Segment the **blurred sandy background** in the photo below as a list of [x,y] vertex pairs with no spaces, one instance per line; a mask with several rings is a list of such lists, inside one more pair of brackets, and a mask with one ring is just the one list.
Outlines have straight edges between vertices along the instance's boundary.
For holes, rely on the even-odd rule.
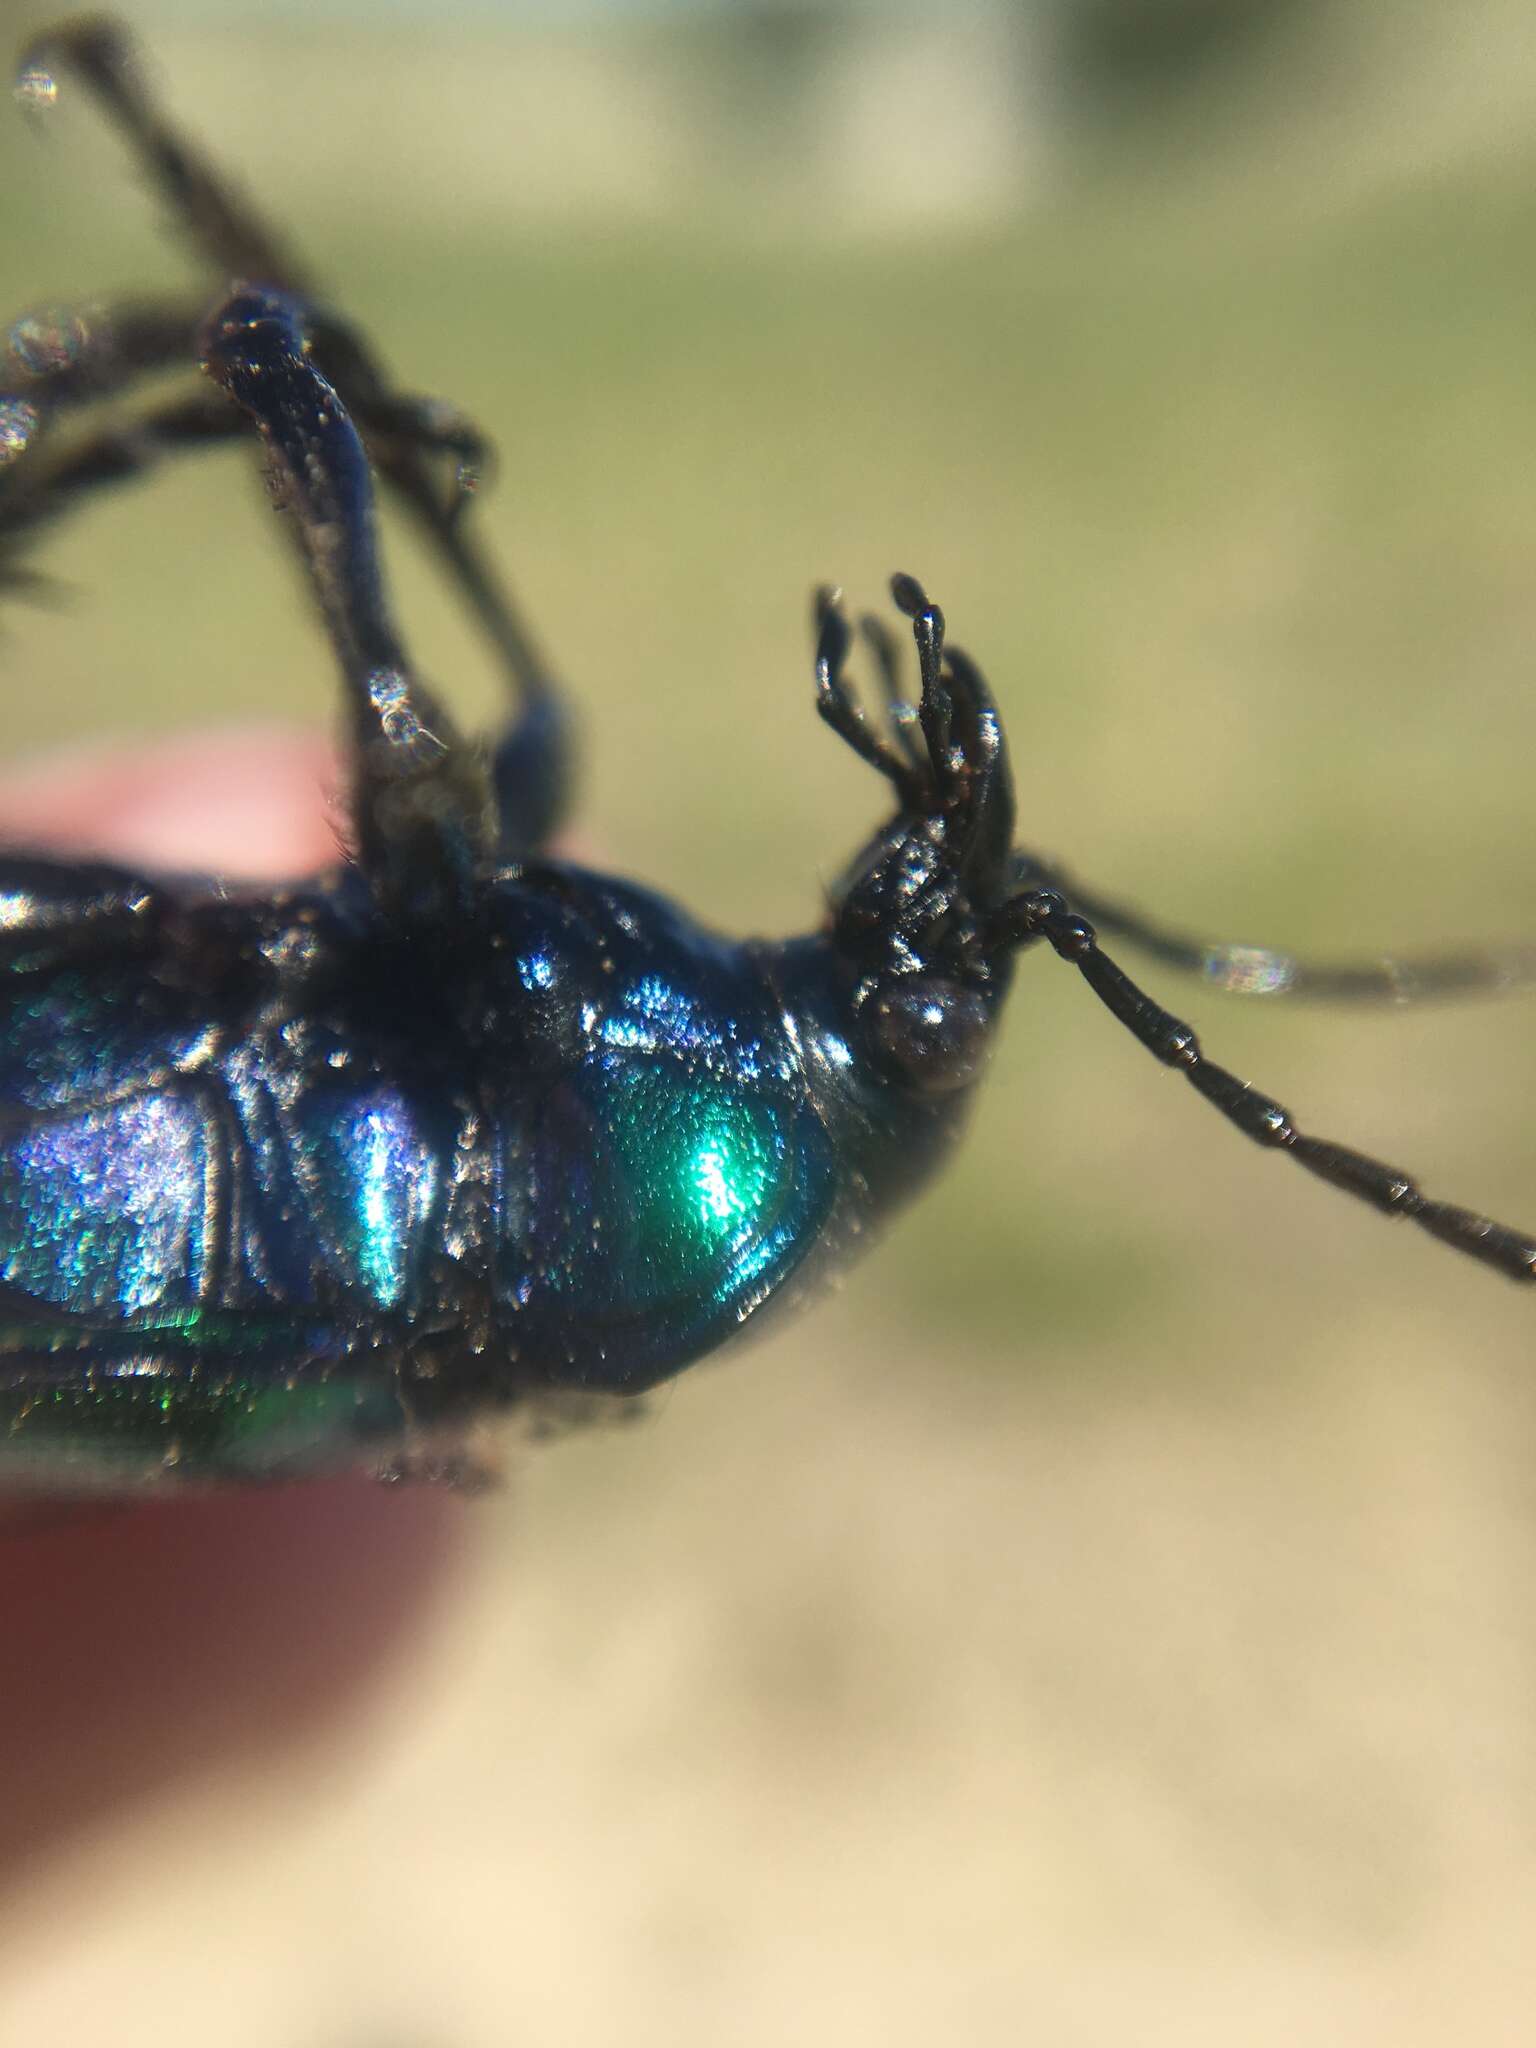
[[[640,1423],[533,1452],[478,1521],[475,1574],[373,1719],[273,1781],[207,1784],[41,1869],[0,1928],[0,2040],[163,2048],[498,2048],[514,2043],[1202,2044],[1527,2042],[1536,1981],[1536,1327],[1529,1298],[1247,1148],[1130,1043],[1063,969],[1028,964],[979,1128],[948,1181],[814,1319],[685,1379]],[[607,856],[736,927],[794,927],[877,811],[877,789],[810,714],[805,598],[828,575],[871,602],[895,565],[923,574],[1003,699],[1028,839],[1183,924],[1328,953],[1532,932],[1536,608],[1536,57],[1525,0],[1257,5],[1117,0],[945,14],[943,31],[885,8],[461,15],[435,27],[405,4],[304,29],[291,13],[146,4],[135,10],[175,105],[275,208],[409,383],[451,395],[497,434],[503,471],[482,512],[578,698],[590,745],[583,816]],[[254,488],[232,455],[100,508],[48,552],[79,602],[6,618],[7,746],[226,718],[327,716],[331,675]],[[1536,1223],[1531,1002],[1373,1016],[1236,1005],[1151,974],[1221,1058],[1280,1095],[1305,1123],[1415,1166],[1436,1190]],[[187,276],[94,120],[72,111],[39,141],[0,120],[4,306]],[[488,718],[493,687],[434,586],[402,561],[401,610],[433,672]]]

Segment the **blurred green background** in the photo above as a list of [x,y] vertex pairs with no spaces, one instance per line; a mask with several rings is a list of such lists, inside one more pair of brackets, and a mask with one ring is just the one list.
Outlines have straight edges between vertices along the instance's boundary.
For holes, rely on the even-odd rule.
[[[212,1785],[68,1861],[15,1916],[0,2038],[331,2048],[671,2042],[1424,2043],[1528,2039],[1536,1806],[1536,1405],[1530,1301],[1246,1147],[1130,1043],[1067,973],[1030,961],[971,1143],[947,1180],[815,1316],[678,1384],[642,1423],[533,1452],[481,1521],[479,1573],[379,1725],[287,1786]],[[579,702],[587,741],[583,845],[738,929],[805,925],[880,796],[810,712],[807,594],[829,576],[872,603],[897,565],[922,574],[1002,698],[1028,841],[1187,927],[1336,955],[1531,933],[1536,559],[1536,62],[1524,0],[1042,0],[1031,8],[737,7],[426,11],[203,10],[147,3],[134,11],[174,104],[284,222],[408,384],[451,396],[496,434],[502,471],[480,512]],[[248,466],[234,452],[90,513],[47,550],[76,601],[6,618],[9,747],[224,719],[328,717],[330,669]],[[1307,1125],[1412,1165],[1437,1191],[1536,1223],[1530,1001],[1371,1016],[1226,1002],[1154,972],[1152,986]],[[38,138],[0,121],[0,304],[22,307],[189,278],[111,142],[77,105]],[[397,550],[400,609],[427,667],[484,720],[495,688],[437,586]]]

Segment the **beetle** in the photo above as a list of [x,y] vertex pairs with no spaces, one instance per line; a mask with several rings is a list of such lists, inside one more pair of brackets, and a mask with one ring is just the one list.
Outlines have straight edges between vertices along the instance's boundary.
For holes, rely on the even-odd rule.
[[[92,20],[57,29],[24,57],[18,92],[39,107],[72,75],[121,127],[224,287],[213,308],[145,304],[15,321],[0,378],[0,571],[22,576],[17,548],[96,490],[141,476],[166,454],[250,439],[302,553],[342,680],[351,843],[334,871],[284,887],[250,890],[14,851],[0,857],[0,1467],[8,1483],[75,1486],[275,1477],[359,1467],[387,1476],[472,1476],[477,1423],[512,1408],[653,1388],[762,1316],[807,1298],[937,1173],[961,1131],[1022,952],[1054,952],[1137,1039],[1243,1133],[1332,1185],[1518,1280],[1536,1278],[1536,1239],[1423,1193],[1407,1173],[1297,1128],[1284,1107],[1207,1058],[1189,1026],[1154,1002],[1102,949],[1101,929],[1234,991],[1400,998],[1501,984],[1516,955],[1316,968],[1269,949],[1202,945],[1089,894],[1016,841],[1005,732],[991,691],[916,578],[891,583],[912,642],[913,694],[893,630],[861,622],[877,694],[850,679],[856,635],[834,590],[816,597],[814,667],[819,715],[886,782],[894,807],[842,877],[820,930],[787,941],[730,941],[653,893],[551,855],[571,779],[560,693],[476,539],[465,501],[487,450],[457,412],[396,390],[364,337],[321,302],[290,257],[174,129],[147,92],[120,27]],[[467,743],[414,669],[386,596],[375,531],[376,482],[409,511],[498,655],[515,702],[507,732],[488,754]],[[135,396],[150,373],[200,364],[204,381],[169,398]],[[89,412],[104,397],[139,406],[102,427]]]

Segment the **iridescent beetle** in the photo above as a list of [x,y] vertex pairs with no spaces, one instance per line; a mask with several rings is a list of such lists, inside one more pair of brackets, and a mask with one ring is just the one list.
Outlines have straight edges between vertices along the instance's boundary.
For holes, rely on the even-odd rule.
[[[261,1478],[360,1466],[388,1474],[462,1471],[468,1431],[481,1416],[577,1390],[635,1394],[694,1362],[771,1304],[798,1299],[935,1173],[957,1135],[1021,950],[1050,946],[1139,1040],[1242,1131],[1338,1187],[1519,1279],[1536,1274],[1536,1240],[1425,1196],[1398,1170],[1297,1131],[1284,1109],[1205,1058],[1192,1031],[1145,996],[1103,953],[1088,919],[1224,986],[1395,996],[1506,980],[1511,957],[1312,970],[1275,952],[1200,946],[1087,897],[1013,842],[1013,798],[1002,728],[986,685],[913,578],[892,584],[915,641],[919,697],[906,703],[896,641],[864,622],[884,701],[872,718],[845,678],[852,636],[835,593],[818,600],[816,674],[820,714],[892,786],[895,813],[850,867],[822,931],[786,942],[730,943],[647,891],[547,856],[567,782],[559,700],[440,474],[481,454],[474,433],[449,409],[395,393],[359,335],[318,305],[283,252],[163,121],[112,23],[61,28],[24,62],[20,97],[42,105],[74,74],[121,126],[226,287],[213,313],[160,304],[15,323],[0,386],[0,549],[168,453],[252,435],[302,546],[343,678],[349,735],[351,858],[331,874],[262,894],[14,853],[0,859],[0,1472],[27,1484],[120,1484],[164,1476]],[[463,743],[413,671],[384,599],[373,528],[374,473],[414,516],[500,656],[518,700],[515,721],[488,759]],[[168,367],[201,362],[206,382],[100,427],[69,416]]]

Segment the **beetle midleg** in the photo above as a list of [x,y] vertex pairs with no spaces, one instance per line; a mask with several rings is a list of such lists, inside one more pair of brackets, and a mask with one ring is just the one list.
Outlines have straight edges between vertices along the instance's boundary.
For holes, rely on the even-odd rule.
[[362,444],[338,395],[305,350],[301,305],[281,294],[249,287],[238,290],[211,316],[202,334],[204,366],[259,433],[277,494],[293,517],[342,675],[351,727],[352,817],[357,864],[382,904],[412,920],[436,918],[461,906],[486,851],[488,790],[478,758],[458,739],[446,712],[414,673],[387,604],[378,554],[371,479]]
[[[208,306],[166,301],[136,301],[21,316],[10,326],[0,360],[0,403],[7,407],[0,444],[0,530],[38,523],[53,512],[37,503],[63,487],[130,480],[150,466],[153,456],[243,434],[238,418],[203,390],[184,399],[162,400],[126,416],[116,410],[103,424],[59,448],[55,422],[64,414],[120,398],[146,376],[198,364],[198,337]],[[330,381],[336,385],[385,479],[405,493],[408,506],[427,463],[451,462],[454,472],[483,469],[492,459],[486,439],[460,412],[438,400],[386,389],[349,329],[330,315],[306,312],[306,332]],[[429,493],[432,516],[446,496],[451,508],[465,497],[457,485],[446,491],[433,481]]]
[[[489,639],[517,702],[518,718],[497,751],[495,775],[503,850],[515,858],[536,849],[558,828],[570,777],[568,723],[552,673],[462,518],[465,495],[455,488],[446,496],[423,447],[451,450],[465,437],[462,419],[420,401],[399,398],[358,329],[325,310],[304,272],[261,217],[233,195],[208,162],[165,117],[138,71],[131,40],[119,24],[99,18],[64,25],[41,38],[22,60],[26,66],[69,68],[90,89],[138,156],[188,237],[225,286],[249,280],[306,303],[306,330],[322,366],[363,436],[369,458],[427,536]],[[436,436],[421,429],[436,420]]]

